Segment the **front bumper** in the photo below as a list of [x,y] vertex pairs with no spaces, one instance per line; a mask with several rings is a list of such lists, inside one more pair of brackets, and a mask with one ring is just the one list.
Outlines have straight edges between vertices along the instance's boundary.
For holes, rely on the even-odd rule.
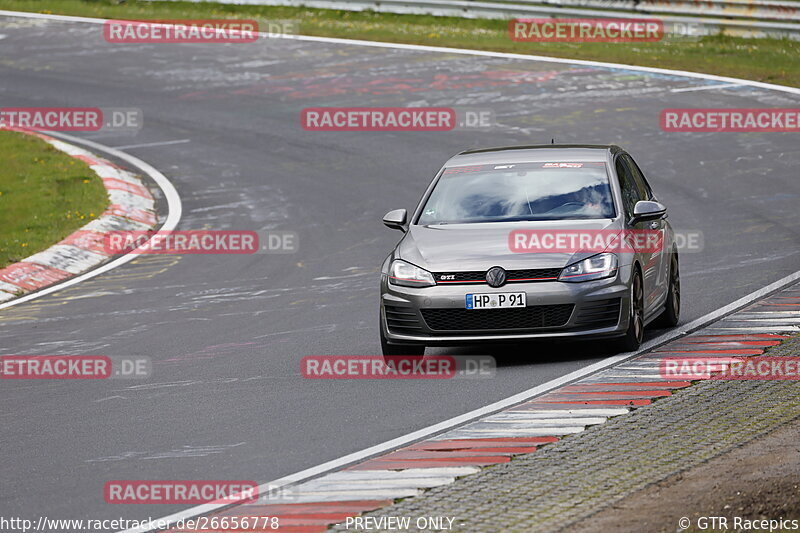
[[[389,284],[387,276],[381,276],[381,328],[388,342],[396,344],[456,345],[486,342],[490,343],[548,338],[616,337],[624,333],[628,326],[630,298],[625,269],[621,269],[615,278],[579,283],[570,283],[554,281],[521,283],[510,283],[498,288],[491,288],[488,284],[444,285],[422,288],[401,287]],[[519,315],[508,321],[505,317],[514,317],[513,310],[470,310],[464,314],[466,293],[504,293],[525,291],[527,299],[526,315],[521,322]],[[527,323],[528,316],[536,316],[535,323]],[[504,312],[504,318],[498,321],[497,316],[497,312]],[[431,319],[448,315],[449,320]],[[459,317],[468,319],[459,324]]]

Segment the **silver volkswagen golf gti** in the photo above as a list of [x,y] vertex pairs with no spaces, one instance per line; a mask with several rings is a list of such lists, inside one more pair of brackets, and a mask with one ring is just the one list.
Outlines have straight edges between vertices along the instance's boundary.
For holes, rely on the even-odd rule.
[[664,206],[658,202],[645,177],[630,155],[617,146],[585,145],[546,145],[470,150],[452,157],[433,179],[410,219],[405,209],[390,211],[383,219],[385,226],[405,232],[381,268],[380,337],[384,355],[423,355],[426,346],[450,346],[550,338],[606,338],[616,351],[633,351],[641,345],[645,326],[654,322],[663,327],[675,326],[679,321],[680,289],[677,248]]

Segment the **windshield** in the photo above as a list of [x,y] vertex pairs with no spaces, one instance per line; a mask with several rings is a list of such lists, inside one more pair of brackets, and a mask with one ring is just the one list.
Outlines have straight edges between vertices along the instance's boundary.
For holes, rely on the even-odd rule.
[[539,162],[535,163],[497,164],[446,168],[428,199],[417,223],[424,225],[529,220],[554,220],[614,218],[615,212],[606,167],[604,162]]

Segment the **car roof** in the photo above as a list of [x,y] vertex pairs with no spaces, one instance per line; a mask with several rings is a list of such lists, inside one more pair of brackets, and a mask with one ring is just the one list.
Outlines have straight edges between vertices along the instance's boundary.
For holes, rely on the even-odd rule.
[[548,161],[606,161],[611,154],[623,151],[620,147],[613,145],[546,144],[542,145],[515,146],[468,150],[460,153],[450,159],[445,163],[445,167],[480,164],[533,162]]

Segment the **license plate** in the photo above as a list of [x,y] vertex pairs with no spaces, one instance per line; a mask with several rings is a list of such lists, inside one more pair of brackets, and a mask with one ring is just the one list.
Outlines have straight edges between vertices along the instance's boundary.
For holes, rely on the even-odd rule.
[[511,308],[526,307],[526,293],[520,292],[518,293],[500,293],[466,294],[466,309],[490,309]]

